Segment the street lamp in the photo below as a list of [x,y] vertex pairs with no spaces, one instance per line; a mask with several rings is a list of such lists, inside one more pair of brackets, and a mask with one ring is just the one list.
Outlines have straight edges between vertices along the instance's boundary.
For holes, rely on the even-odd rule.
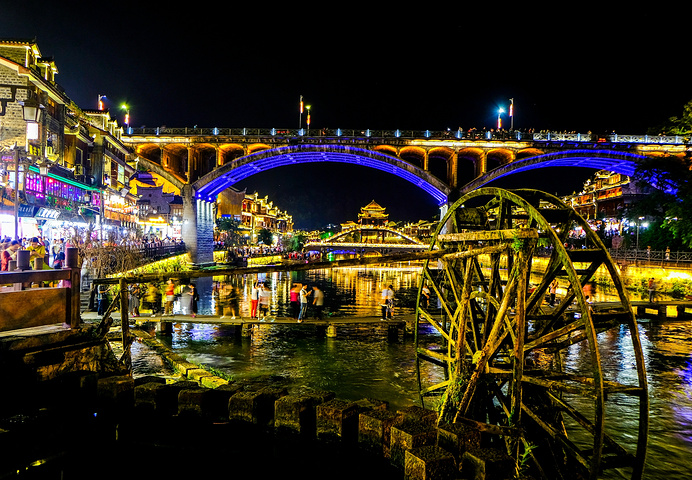
[[[40,122],[43,106],[39,102],[35,95],[31,90],[27,90],[27,99],[22,102],[19,102],[22,106],[24,120],[27,124],[27,130],[31,124],[37,124]],[[19,198],[19,179],[20,147],[14,146],[14,153],[15,186],[14,217],[14,238],[19,239],[18,225],[20,196]],[[26,182],[26,178],[23,180]]]
[[505,112],[503,108],[499,108],[498,111],[497,125],[497,129],[500,130],[501,128],[501,114]]
[[124,124],[128,126],[129,128],[130,120],[130,112],[129,107],[127,104],[123,104],[120,108],[126,111],[124,122]]
[[310,113],[311,107],[310,105],[306,105],[305,107],[307,110],[307,117],[306,121],[307,125],[307,135],[309,136],[310,125],[311,119]]
[[514,129],[514,115],[513,98],[510,98],[509,116],[510,118],[510,130],[513,131]]

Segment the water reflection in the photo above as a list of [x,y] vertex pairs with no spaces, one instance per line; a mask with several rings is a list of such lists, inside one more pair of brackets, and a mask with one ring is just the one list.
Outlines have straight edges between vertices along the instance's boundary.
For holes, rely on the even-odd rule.
[[[175,323],[173,335],[160,338],[192,361],[210,365],[238,379],[247,379],[267,375],[279,375],[293,388],[310,387],[334,391],[340,398],[353,400],[368,397],[389,401],[392,408],[402,408],[417,403],[418,389],[415,364],[415,346],[411,337],[389,339],[386,328],[377,326],[369,329],[339,330],[336,339],[317,335],[312,325],[298,330],[277,326],[256,328],[250,338],[236,335],[235,327],[226,325]],[[639,324],[641,343],[646,364],[650,394],[650,427],[645,479],[688,480],[692,475],[692,464],[688,461],[692,445],[692,321],[653,321]],[[270,287],[272,295],[271,314],[281,316],[290,316],[289,291],[293,282],[319,285],[326,295],[326,314],[345,316],[379,315],[380,286],[392,283],[397,299],[395,314],[412,313],[415,300],[419,270],[412,267],[404,269],[355,268],[272,274],[258,277]],[[629,330],[623,327],[604,332],[597,337],[605,379],[632,385],[637,374]],[[637,399],[626,395],[612,395],[608,402],[606,432],[628,447],[634,442],[639,413]],[[584,344],[576,344],[566,351],[563,361],[566,369],[576,372],[590,369],[591,355]],[[198,288],[208,293],[200,298],[200,313],[216,312],[218,299],[213,296],[214,285],[228,278],[198,280]],[[232,279],[240,294],[240,307],[243,315],[249,315],[250,284],[256,277]],[[441,369],[425,363],[422,373],[427,385],[443,381]],[[442,342],[432,329],[423,329],[419,342],[428,346]],[[620,478],[617,472],[609,472],[610,478]],[[581,413],[588,413],[590,406],[585,404]],[[608,295],[599,288],[597,295]]]

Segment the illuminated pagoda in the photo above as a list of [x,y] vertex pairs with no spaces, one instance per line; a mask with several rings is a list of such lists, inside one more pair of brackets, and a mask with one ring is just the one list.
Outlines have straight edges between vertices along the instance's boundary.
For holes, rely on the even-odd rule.
[[385,207],[383,207],[373,200],[366,206],[361,208],[361,211],[358,215],[358,223],[362,226],[386,226],[388,221],[388,215],[385,211]]

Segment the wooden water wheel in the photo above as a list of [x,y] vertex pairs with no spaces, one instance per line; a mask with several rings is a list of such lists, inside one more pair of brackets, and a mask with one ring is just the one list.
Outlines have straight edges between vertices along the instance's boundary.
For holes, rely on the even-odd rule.
[[[482,188],[466,194],[449,209],[434,236],[431,248],[450,250],[441,260],[427,260],[420,283],[429,286],[434,300],[429,308],[418,307],[419,322],[432,324],[443,340],[440,346],[423,345],[416,334],[418,375],[422,404],[439,408],[439,423],[468,422],[487,432],[487,443],[501,445],[536,478],[596,478],[609,469],[620,469],[618,473],[640,479],[643,469],[648,431],[648,402],[645,366],[635,318],[614,264],[601,240],[573,209],[554,196],[540,191]],[[607,310],[594,311],[588,289],[596,276],[612,285],[619,300],[609,303]],[[626,338],[620,351],[599,349],[599,342],[611,332]],[[629,371],[616,377],[603,367],[603,355],[626,363]],[[564,246],[571,230],[583,231],[583,248],[569,250]],[[558,279],[558,301],[551,307],[546,299],[552,281]],[[626,433],[621,431],[623,421],[612,414],[625,405],[629,414]],[[442,368],[443,374],[431,375],[429,362]]]

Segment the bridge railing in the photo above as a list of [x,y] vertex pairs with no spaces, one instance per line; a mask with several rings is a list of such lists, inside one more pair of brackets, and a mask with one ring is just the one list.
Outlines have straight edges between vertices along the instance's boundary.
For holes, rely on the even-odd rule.
[[617,134],[599,135],[591,133],[570,133],[546,131],[534,132],[526,132],[519,130],[488,131],[484,130],[447,130],[441,131],[423,130],[317,129],[243,128],[197,128],[193,127],[171,128],[167,127],[141,128],[129,127],[125,133],[129,136],[172,136],[195,137],[228,136],[232,137],[261,138],[273,137],[284,138],[329,139],[342,137],[364,139],[431,139],[468,140],[487,141],[491,140],[510,141],[552,142],[557,141],[580,142],[654,144],[691,144],[692,140],[689,136],[671,135],[645,135]]
[[636,249],[614,248],[610,248],[609,252],[612,258],[616,260],[643,262],[649,262],[662,265],[667,265],[688,264],[692,263],[692,252],[684,251],[669,252],[657,250]]

